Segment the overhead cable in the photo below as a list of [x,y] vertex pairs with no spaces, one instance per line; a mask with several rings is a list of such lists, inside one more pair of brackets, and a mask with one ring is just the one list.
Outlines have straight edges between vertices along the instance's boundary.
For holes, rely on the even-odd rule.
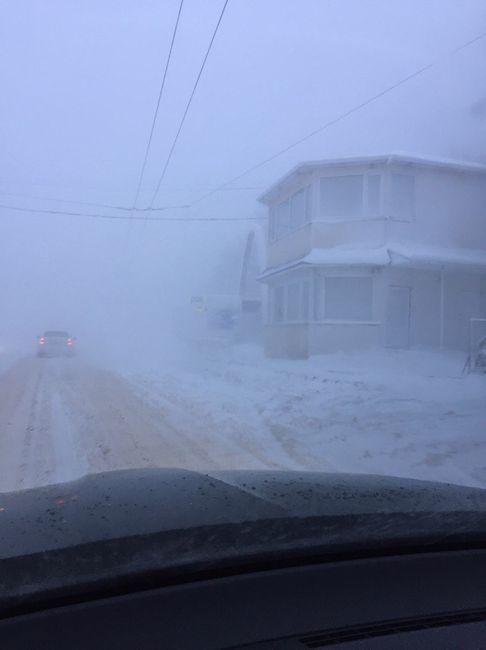
[[[135,208],[127,206],[114,204],[93,202],[81,200],[58,198],[60,197],[50,197],[35,195],[27,195],[22,193],[8,192],[4,192],[0,190],[0,195],[23,198],[29,200],[38,200],[57,203],[63,203],[88,206],[90,207],[103,208],[130,212],[134,211],[139,212],[143,212],[148,210],[148,208]],[[164,211],[170,209],[181,209],[191,207],[187,204],[177,204],[150,208],[150,210],[154,212]]]
[[0,203],[0,209],[16,211],[26,213],[36,214],[37,213],[42,214],[81,217],[96,219],[116,220],[145,221],[163,221],[180,222],[233,221],[256,221],[264,219],[266,217],[192,217],[184,216],[180,217],[162,216],[157,216],[135,217],[119,215],[79,212],[60,210],[56,210],[37,208],[32,208],[3,204]]
[[152,208],[168,168],[178,140],[195,94],[201,77],[206,64],[216,36],[218,31],[229,0],[225,0],[207,49],[197,76],[187,103],[177,131],[173,141],[164,165],[151,200],[148,207]]
[[203,195],[197,199],[190,203],[191,207],[206,199],[249,174],[288,152],[304,142],[319,134],[371,104],[404,84],[421,75],[425,72],[434,67],[445,58],[452,56],[481,40],[486,37],[486,31],[482,33],[450,51],[445,55],[411,73],[372,96],[340,114],[323,125],[315,129],[304,136],[257,163]]
[[168,71],[179,23],[184,0],[181,0],[179,6],[176,20],[166,61],[155,109],[153,116],[151,127],[144,155],[142,166],[140,172],[132,209],[135,209],[139,196],[144,176],[148,158],[153,138],[156,123],[167,76]]

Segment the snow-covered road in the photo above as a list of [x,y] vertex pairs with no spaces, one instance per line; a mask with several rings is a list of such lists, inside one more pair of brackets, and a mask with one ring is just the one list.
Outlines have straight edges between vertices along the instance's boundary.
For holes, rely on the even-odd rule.
[[330,356],[299,362],[268,360],[259,355],[191,359],[189,363],[171,363],[152,356],[151,368],[135,363],[100,367],[75,359],[20,359],[0,375],[0,492],[66,481],[91,472],[137,467],[179,467],[201,470],[226,469],[299,469],[387,474],[486,486],[486,376],[461,376],[461,359],[413,352],[356,357]]
[[157,404],[144,398],[131,384],[116,373],[85,364],[75,359],[48,359],[26,358],[17,362],[0,377],[0,492],[71,480],[89,472],[146,466],[180,467],[203,470],[243,467],[251,468],[282,467],[280,463],[272,461],[273,446],[265,447],[264,441],[246,439],[242,425],[240,441],[233,436],[229,439],[200,412],[195,412],[188,400],[185,404],[183,396],[167,391],[163,404]]
[[204,450],[195,440],[188,441],[165,421],[163,409],[151,407],[140,400],[124,380],[109,372],[85,365],[75,360],[30,358],[21,360],[0,377],[0,491],[71,480],[86,473],[118,468],[160,465],[206,468],[214,467]]

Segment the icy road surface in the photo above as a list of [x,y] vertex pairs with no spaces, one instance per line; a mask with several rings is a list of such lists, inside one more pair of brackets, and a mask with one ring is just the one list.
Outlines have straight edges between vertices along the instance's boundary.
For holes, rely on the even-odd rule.
[[243,349],[218,357],[191,357],[188,362],[151,361],[149,365],[137,362],[119,364],[106,363],[106,369],[75,359],[21,359],[0,375],[0,492],[71,480],[87,473],[134,467],[180,467],[199,470],[224,469],[300,469],[388,474],[486,487],[486,376],[461,376],[463,358],[412,353],[349,356],[337,355],[302,361],[269,360]]

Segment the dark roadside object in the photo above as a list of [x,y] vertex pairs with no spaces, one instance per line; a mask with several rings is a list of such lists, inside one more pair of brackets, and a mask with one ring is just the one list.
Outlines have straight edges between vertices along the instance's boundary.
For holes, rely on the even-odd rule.
[[486,336],[478,343],[478,352],[476,356],[475,363],[475,369],[479,372],[486,373]]

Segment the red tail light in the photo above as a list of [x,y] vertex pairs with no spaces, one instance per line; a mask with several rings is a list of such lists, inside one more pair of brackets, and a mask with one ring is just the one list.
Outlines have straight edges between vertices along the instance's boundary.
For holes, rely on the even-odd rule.
[[45,338],[43,337],[39,337],[39,344],[42,345],[45,343]]

